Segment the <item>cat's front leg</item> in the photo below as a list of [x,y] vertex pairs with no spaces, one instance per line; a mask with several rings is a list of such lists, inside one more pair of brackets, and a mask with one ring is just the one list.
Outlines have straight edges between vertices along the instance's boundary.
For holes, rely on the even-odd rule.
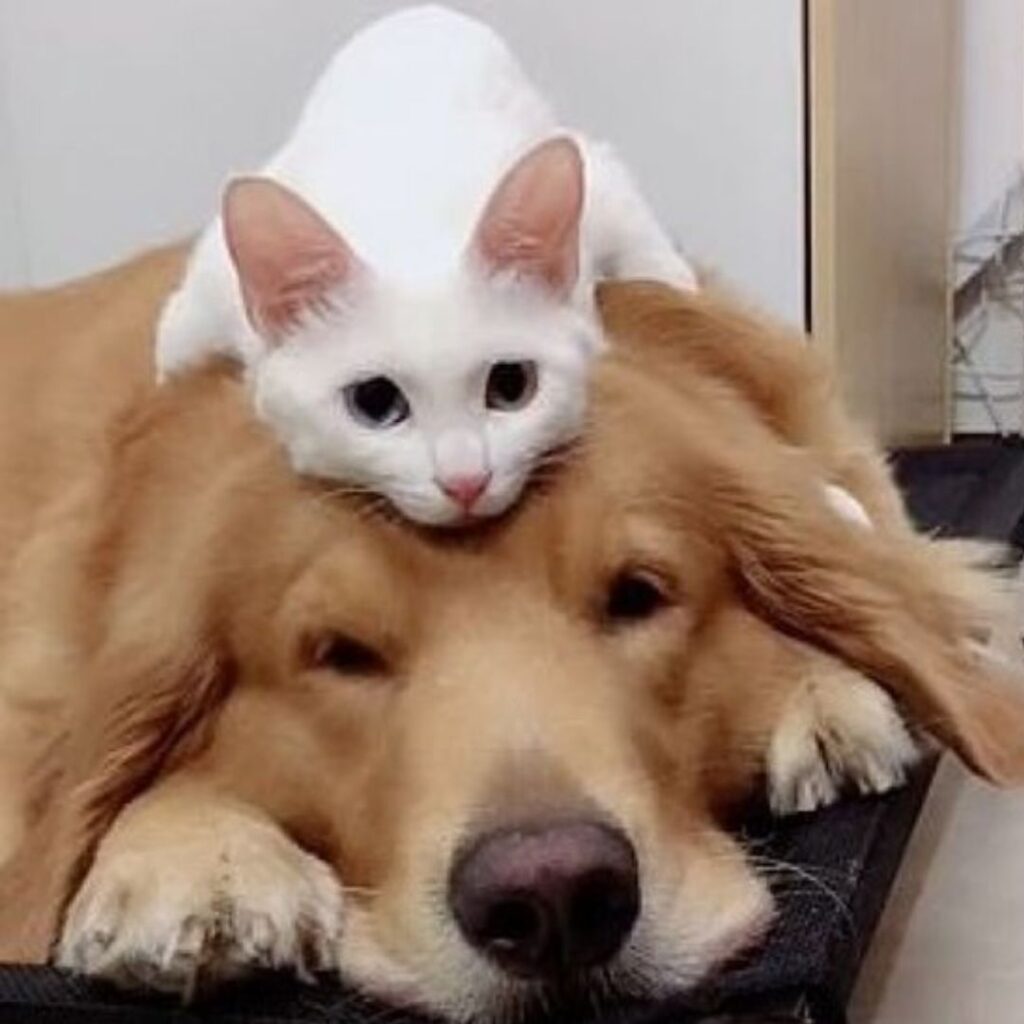
[[188,998],[196,991],[264,969],[284,969],[308,979],[314,972],[335,969],[342,916],[342,888],[330,867],[304,851],[260,810],[193,783],[173,780],[162,784],[128,805],[99,845],[94,863],[69,908],[58,950],[58,965],[129,988],[147,988]]

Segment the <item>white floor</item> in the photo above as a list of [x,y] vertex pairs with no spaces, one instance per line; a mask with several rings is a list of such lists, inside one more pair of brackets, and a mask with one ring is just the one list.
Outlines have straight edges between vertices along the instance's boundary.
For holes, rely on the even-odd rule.
[[1020,1024],[1024,1019],[1024,792],[999,792],[966,775],[950,756],[946,758],[933,786],[875,940],[868,954],[850,1010],[850,1024]]
[[[971,776],[948,754],[939,768],[862,972],[850,1009],[850,1024],[1021,1024],[1024,1020],[1024,791],[1000,791]],[[1024,623],[1024,565],[1017,580],[1010,583],[1013,601],[994,635],[994,643],[1006,656],[1021,658]]]

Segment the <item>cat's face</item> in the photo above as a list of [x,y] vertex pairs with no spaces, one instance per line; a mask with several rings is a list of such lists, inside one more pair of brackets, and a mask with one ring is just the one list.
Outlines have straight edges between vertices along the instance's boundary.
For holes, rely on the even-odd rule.
[[238,180],[227,192],[222,223],[250,322],[267,343],[266,353],[252,371],[258,410],[285,445],[296,469],[386,498],[407,517],[428,525],[454,525],[501,513],[513,503],[545,455],[577,436],[583,418],[587,367],[599,343],[595,319],[571,301],[578,282],[580,221],[583,205],[583,165],[578,149],[569,139],[553,139],[522,157],[496,186],[462,252],[452,264],[413,283],[388,280],[364,263],[338,232],[296,195],[267,178]]
[[255,372],[257,409],[288,449],[293,464],[300,472],[342,480],[347,486],[381,495],[409,519],[432,526],[456,525],[499,514],[512,505],[544,457],[577,436],[584,416],[588,367],[598,343],[597,327],[587,316],[537,290],[481,278],[468,270],[427,294],[377,284],[344,309],[310,322],[292,342],[271,352]]

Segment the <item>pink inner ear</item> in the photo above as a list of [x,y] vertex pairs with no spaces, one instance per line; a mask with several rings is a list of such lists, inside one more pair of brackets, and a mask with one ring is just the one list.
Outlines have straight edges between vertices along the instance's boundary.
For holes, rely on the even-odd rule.
[[472,250],[491,273],[508,272],[535,280],[558,293],[567,293],[575,285],[579,270],[579,240],[584,191],[584,176],[582,159],[577,145],[567,137],[547,140],[532,149],[511,168],[498,185],[484,210],[473,238]]
[[223,203],[223,220],[226,244],[237,271],[248,318],[254,329],[269,341],[278,342],[301,321],[303,315],[324,306],[331,292],[347,284],[361,267],[358,259],[339,234],[315,211],[296,194],[269,178],[238,178],[227,187]]

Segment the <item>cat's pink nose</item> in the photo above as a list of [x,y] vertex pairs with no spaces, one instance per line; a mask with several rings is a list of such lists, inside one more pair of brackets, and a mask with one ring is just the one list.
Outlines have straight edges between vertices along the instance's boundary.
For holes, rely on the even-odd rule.
[[460,506],[463,510],[468,512],[485,491],[491,479],[491,473],[462,474],[440,479],[439,484],[444,493]]

